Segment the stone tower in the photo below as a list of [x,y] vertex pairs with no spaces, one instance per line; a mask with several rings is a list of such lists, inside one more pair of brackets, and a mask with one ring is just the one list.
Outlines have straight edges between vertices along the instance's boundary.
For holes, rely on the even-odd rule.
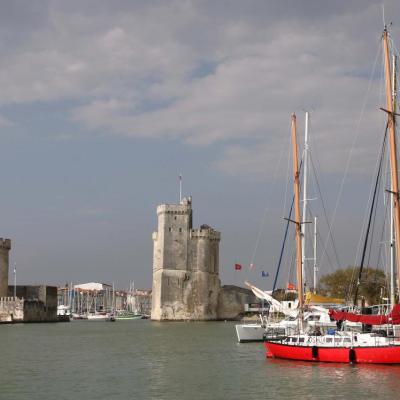
[[9,266],[9,252],[11,248],[11,239],[6,239],[0,238],[0,297],[8,297],[8,286]]
[[154,248],[153,265],[152,310],[151,316],[152,320],[212,320],[217,318],[217,311],[218,295],[220,287],[219,272],[219,251],[220,233],[203,224],[199,229],[192,229],[192,208],[191,197],[182,200],[181,204],[164,204],[157,207],[158,225],[158,231],[153,233]]

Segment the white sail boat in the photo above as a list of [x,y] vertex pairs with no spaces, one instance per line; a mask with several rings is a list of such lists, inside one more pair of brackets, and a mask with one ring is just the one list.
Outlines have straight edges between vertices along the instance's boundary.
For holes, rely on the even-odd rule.
[[[298,310],[285,308],[284,304],[273,298],[269,293],[265,292],[246,282],[244,283],[248,286],[258,298],[273,306],[279,312],[285,315],[283,320],[276,322],[272,322],[262,315],[259,316],[261,322],[255,323],[239,324],[235,325],[237,337],[239,342],[251,342],[262,341],[265,331],[283,333],[288,333],[297,327]],[[306,238],[306,234],[305,230],[308,200],[307,195],[308,162],[309,142],[308,144],[309,124],[309,113],[305,112],[305,131],[304,142],[303,165],[303,217],[301,225],[301,247],[302,251],[301,262],[301,273],[304,281],[306,273],[306,261],[310,259],[305,258]],[[305,324],[313,326],[317,321],[326,328],[335,327],[335,323],[332,322],[328,314],[328,309],[313,306],[302,316]],[[313,275],[313,287],[315,291],[317,285],[316,248],[316,218],[314,221],[314,258]]]

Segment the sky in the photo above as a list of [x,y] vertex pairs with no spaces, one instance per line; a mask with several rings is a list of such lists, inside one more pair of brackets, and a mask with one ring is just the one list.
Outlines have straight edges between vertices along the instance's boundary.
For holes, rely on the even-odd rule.
[[[0,167],[3,171],[0,201],[0,236],[12,238],[11,267],[16,266],[19,284],[58,284],[94,281],[115,282],[122,290],[133,280],[137,288],[151,288],[153,232],[157,228],[156,205],[177,202],[179,198],[179,173],[183,175],[183,194],[193,196],[194,227],[206,223],[221,232],[220,255],[221,283],[242,285],[246,278],[262,288],[271,289],[292,194],[290,168],[290,114],[297,112],[301,151],[305,110],[310,111],[311,152],[321,193],[316,188],[316,180],[310,177],[310,206],[321,221],[320,274],[330,273],[336,268],[355,264],[366,205],[385,123],[383,94],[381,36],[383,28],[382,2],[366,0],[326,1],[315,0],[183,1],[27,1],[12,0],[0,2]],[[384,13],[394,44],[400,40],[400,10],[396,0],[385,1]],[[336,256],[332,249],[323,252],[328,231],[322,206],[316,205],[322,196],[335,240]],[[281,274],[280,284],[291,278],[288,258]],[[243,265],[241,272],[233,269],[235,262]],[[261,271],[269,272],[269,277],[261,279]]]

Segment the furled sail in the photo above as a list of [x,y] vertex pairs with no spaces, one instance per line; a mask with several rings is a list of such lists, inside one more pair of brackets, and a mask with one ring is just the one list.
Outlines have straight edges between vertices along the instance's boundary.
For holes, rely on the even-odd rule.
[[268,293],[258,288],[246,281],[245,280],[245,285],[250,288],[256,297],[260,299],[264,300],[273,305],[280,311],[286,315],[293,316],[297,316],[298,312],[298,310],[289,310],[284,307],[281,302],[275,299]]
[[340,311],[332,310],[334,309],[329,310],[329,316],[335,320],[344,320],[352,322],[359,322],[363,324],[373,325],[392,324],[400,324],[400,304],[396,304],[390,313],[385,315],[375,315],[357,314],[349,312]]

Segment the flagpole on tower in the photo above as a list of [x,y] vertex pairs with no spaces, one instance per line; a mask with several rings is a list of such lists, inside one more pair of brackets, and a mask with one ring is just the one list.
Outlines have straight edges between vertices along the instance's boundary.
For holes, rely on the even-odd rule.
[[14,293],[14,300],[16,297],[16,263],[14,263],[14,271],[13,269],[14,277],[14,290],[13,295]]
[[182,175],[180,172],[179,177],[179,194],[180,204],[182,201]]

